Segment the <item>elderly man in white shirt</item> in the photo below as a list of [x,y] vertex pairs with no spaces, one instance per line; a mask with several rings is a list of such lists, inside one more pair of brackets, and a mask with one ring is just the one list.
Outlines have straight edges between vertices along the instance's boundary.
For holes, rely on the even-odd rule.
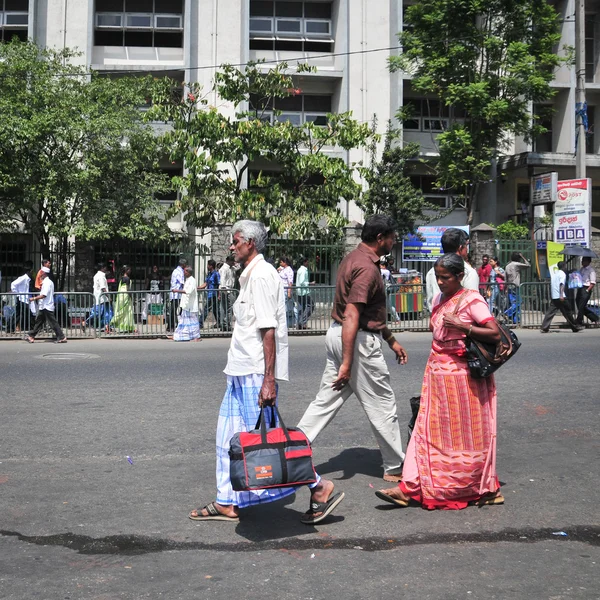
[[187,264],[187,259],[181,258],[178,265],[172,272],[170,282],[170,292],[169,296],[170,300],[170,310],[167,331],[174,331],[178,323],[178,316],[177,314],[181,299],[181,294],[177,291],[183,288],[185,282],[184,269]]
[[31,312],[29,294],[31,278],[30,276],[33,268],[33,263],[29,261],[25,263],[23,275],[11,282],[11,293],[18,294],[15,313],[15,318],[16,326],[22,332],[30,330]]
[[[464,230],[456,228],[449,228],[443,234],[441,238],[442,249],[444,254],[455,253],[459,255],[464,261],[465,273],[462,282],[463,288],[477,290],[479,289],[479,277],[476,270],[467,262],[468,256],[468,250],[469,236]],[[433,266],[426,276],[426,302],[428,310],[431,313],[434,298],[440,293]]]
[[34,343],[36,335],[40,332],[46,322],[54,331],[57,338],[57,343],[67,343],[66,337],[59,325],[54,314],[55,307],[54,300],[54,284],[49,276],[50,271],[49,267],[43,266],[40,272],[42,281],[40,294],[30,299],[33,301],[39,301],[38,311],[33,329],[27,339],[28,343]]
[[[229,451],[231,437],[236,433],[253,429],[263,406],[273,406],[277,399],[277,381],[288,381],[288,344],[284,289],[277,272],[264,258],[262,252],[266,245],[267,233],[263,223],[243,219],[232,227],[233,240],[230,249],[244,269],[240,278],[240,292],[232,310],[236,320],[231,340],[225,372],[227,376],[227,388],[221,405],[217,427],[217,500],[190,512],[189,519],[200,521],[239,521],[239,508],[275,501],[295,493],[294,487],[235,492],[231,487]],[[311,502],[309,511],[302,516],[301,521],[306,524],[316,524],[325,519],[343,499],[344,493],[334,494],[334,483],[317,477],[317,482],[311,485]]]
[[588,303],[591,297],[594,288],[596,284],[596,274],[595,270],[591,265],[591,257],[582,257],[582,267],[580,270],[583,286],[577,290],[576,302],[578,313],[576,321],[578,325],[583,325],[583,318],[586,317],[596,325],[599,321],[599,317],[592,311],[588,307]]

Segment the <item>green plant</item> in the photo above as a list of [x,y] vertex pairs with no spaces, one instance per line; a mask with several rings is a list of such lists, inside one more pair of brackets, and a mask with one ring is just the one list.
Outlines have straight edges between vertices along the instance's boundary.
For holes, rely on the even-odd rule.
[[513,240],[528,239],[530,235],[529,226],[518,224],[511,220],[509,220],[497,226],[491,225],[496,228],[496,235],[498,239],[505,240]]

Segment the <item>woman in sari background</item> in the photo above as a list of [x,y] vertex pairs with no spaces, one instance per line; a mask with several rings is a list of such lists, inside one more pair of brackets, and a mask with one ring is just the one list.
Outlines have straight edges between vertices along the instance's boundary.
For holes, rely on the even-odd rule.
[[478,291],[463,289],[461,283],[464,273],[464,262],[457,254],[446,254],[435,262],[436,279],[441,292],[434,300],[430,325],[433,335],[432,349],[425,369],[419,413],[407,451],[403,472],[403,478],[398,487],[377,491],[376,495],[385,501],[404,507],[413,499],[427,509],[463,509],[470,503],[489,504],[500,504],[504,502],[496,472],[496,389],[493,376],[478,380],[471,378],[466,357],[465,335],[484,342],[497,343],[500,338],[499,330],[485,300]]
[[192,274],[193,272],[190,266],[184,267],[184,285],[182,289],[174,289],[170,291],[182,294],[179,308],[182,312],[178,317],[178,324],[173,336],[174,341],[201,341],[199,322],[199,312],[197,288],[197,284],[195,279]]
[[123,333],[135,332],[135,327],[133,307],[131,296],[128,293],[130,286],[131,267],[124,265],[121,270],[121,276],[119,282],[118,290],[114,302],[114,315],[110,325],[116,332]]

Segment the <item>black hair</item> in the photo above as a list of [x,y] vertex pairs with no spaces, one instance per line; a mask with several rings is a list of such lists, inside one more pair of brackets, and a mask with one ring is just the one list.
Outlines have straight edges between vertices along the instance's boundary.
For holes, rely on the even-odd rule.
[[564,261],[559,261],[557,264],[557,266],[559,270],[563,270],[566,266],[566,262]]
[[434,267],[440,267],[445,269],[453,275],[457,277],[463,274],[465,269],[464,265],[464,261],[458,254],[454,253],[448,253],[443,255],[435,261]]
[[469,239],[469,235],[464,230],[456,228],[449,228],[442,234],[441,241],[442,248],[444,253],[456,253],[461,246],[466,246]]
[[482,256],[482,260],[484,258],[488,258],[489,261],[489,257],[490,258],[488,254],[483,254]]
[[97,270],[100,270],[106,267],[106,264],[103,262],[99,262],[97,265]]
[[216,268],[216,261],[214,259],[210,259],[207,261],[207,265],[213,267],[213,269]]
[[521,256],[520,253],[516,252],[513,252],[511,255],[511,261],[517,262],[521,260]]
[[24,272],[28,272],[33,270],[33,261],[29,260],[28,260],[24,262]]
[[123,265],[121,269],[121,274],[122,276],[126,274],[127,270],[129,270],[131,267],[128,265]]
[[490,257],[490,259],[495,261],[495,262],[499,264],[499,262],[500,262],[498,257],[497,256],[494,256]]
[[378,214],[370,216],[366,219],[361,233],[361,241],[368,243],[376,241],[378,235],[387,236],[393,233],[397,230],[397,223],[392,217],[382,214]]
[[235,262],[235,257],[232,255],[228,255],[225,260],[228,261]]

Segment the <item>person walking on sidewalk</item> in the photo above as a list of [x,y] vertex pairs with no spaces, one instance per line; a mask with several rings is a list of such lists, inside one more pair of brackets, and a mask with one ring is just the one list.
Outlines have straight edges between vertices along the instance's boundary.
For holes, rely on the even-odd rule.
[[20,294],[17,297],[15,317],[16,326],[20,332],[25,332],[30,330],[31,314],[31,302],[29,296],[31,281],[31,274],[33,269],[33,265],[32,261],[26,261],[22,275],[18,278],[11,282],[11,292],[15,294]]
[[[296,487],[287,487],[238,492],[233,490],[231,483],[229,450],[231,438],[236,433],[253,429],[262,407],[276,405],[278,392],[277,381],[288,381],[288,343],[284,288],[275,268],[266,261],[262,253],[266,245],[267,233],[263,223],[243,219],[232,227],[233,240],[230,249],[244,270],[240,278],[240,292],[232,310],[236,318],[226,364],[227,387],[219,413],[216,439],[217,461],[217,500],[190,512],[189,518],[195,521],[219,521],[238,522],[240,509],[254,505],[276,501],[295,493]],[[344,498],[344,493],[334,493],[334,482],[317,477],[316,483],[309,485],[311,492],[310,510],[300,518],[304,524],[313,525],[325,519]]]
[[551,276],[551,304],[544,316],[541,328],[542,333],[548,333],[552,321],[555,315],[559,312],[561,313],[571,328],[573,332],[578,332],[584,329],[583,325],[578,325],[573,318],[572,312],[565,295],[566,273],[566,262],[560,261],[557,266],[558,268]]
[[583,317],[585,316],[596,325],[599,320],[598,315],[591,311],[587,306],[596,283],[596,274],[595,270],[591,265],[591,257],[582,257],[582,267],[580,271],[582,279],[583,286],[577,290],[576,302],[578,313],[576,321],[578,325],[583,326]]
[[41,269],[41,289],[39,295],[31,298],[31,301],[39,301],[38,310],[33,329],[27,339],[28,343],[34,343],[36,335],[40,332],[46,322],[55,333],[57,338],[57,343],[66,343],[67,340],[55,317],[54,288],[54,284],[49,276],[50,272],[50,268],[44,265]]
[[396,241],[396,223],[390,216],[375,215],[368,218],[363,226],[360,245],[343,259],[338,270],[332,316],[333,322],[326,335],[327,359],[318,394],[308,407],[298,426],[312,442],[331,421],[348,398],[354,393],[365,411],[383,458],[384,480],[394,482],[400,481],[404,459],[395,396],[390,384],[390,374],[382,350],[384,340],[394,353],[399,364],[407,363],[407,354],[386,325],[386,293],[379,265],[380,256],[389,254]]

